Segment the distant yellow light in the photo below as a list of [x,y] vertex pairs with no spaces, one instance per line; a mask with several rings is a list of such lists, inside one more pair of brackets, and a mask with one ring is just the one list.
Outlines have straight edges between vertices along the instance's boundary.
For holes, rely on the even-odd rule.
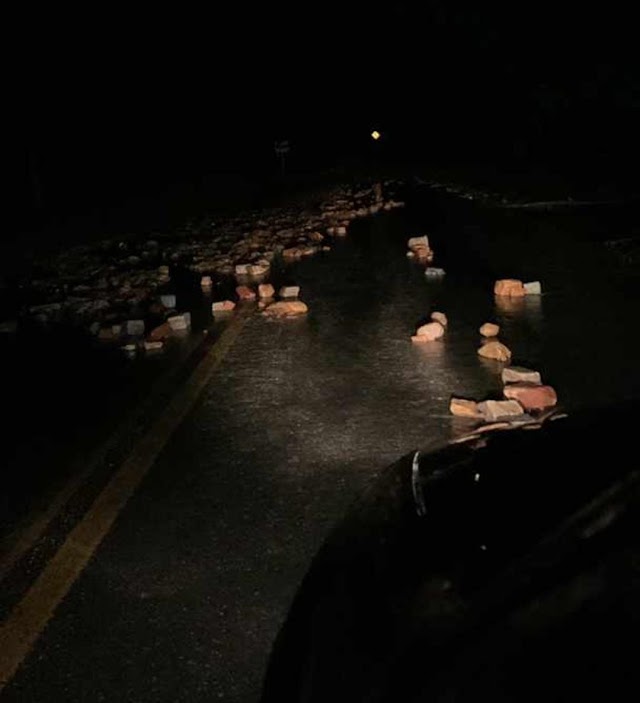
[[376,140],[380,139],[381,135],[377,130],[374,130],[371,134],[372,139],[378,141]]

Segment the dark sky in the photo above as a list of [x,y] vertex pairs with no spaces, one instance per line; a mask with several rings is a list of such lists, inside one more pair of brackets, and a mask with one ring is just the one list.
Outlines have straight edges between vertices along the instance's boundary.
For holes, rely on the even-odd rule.
[[513,3],[508,7],[487,7],[485,3],[436,2],[354,3],[282,4],[216,3],[194,10],[174,4],[164,9],[159,4],[143,9],[112,4],[86,5],[71,9],[26,7],[6,24],[13,40],[10,52],[8,159],[17,182],[24,179],[25,152],[32,154],[45,181],[73,182],[83,174],[122,171],[122,181],[135,181],[152,172],[162,179],[178,171],[248,169],[269,162],[273,138],[288,137],[308,155],[343,151],[378,124],[406,151],[486,159],[488,153],[555,153],[570,140],[570,154],[583,148],[600,153],[617,150],[634,132],[640,105],[637,56],[631,12],[621,5],[562,7],[557,3]]

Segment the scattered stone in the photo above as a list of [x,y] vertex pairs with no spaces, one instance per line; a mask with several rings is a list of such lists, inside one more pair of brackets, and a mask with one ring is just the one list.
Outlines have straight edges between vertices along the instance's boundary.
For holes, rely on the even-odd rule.
[[503,344],[497,341],[490,341],[479,348],[477,352],[479,356],[490,359],[496,360],[502,362],[506,362],[510,361],[512,355],[510,350]]
[[425,276],[432,278],[439,278],[445,276],[445,272],[444,269],[435,267],[429,267],[425,269]]
[[422,336],[428,339],[426,341],[434,341],[440,338],[444,335],[444,327],[438,322],[434,321],[426,324],[419,327],[416,333],[416,336]]
[[486,422],[494,422],[505,419],[518,417],[524,415],[523,407],[516,400],[508,400],[502,401],[488,400],[478,404],[478,411]]
[[495,296],[514,297],[521,297],[525,296],[525,290],[522,281],[515,279],[504,279],[495,281],[494,290]]
[[499,333],[500,329],[499,325],[492,323],[484,323],[479,330],[480,334],[484,337],[496,337]]
[[173,294],[167,294],[159,296],[163,306],[168,309],[176,309],[176,296]]
[[137,348],[135,344],[127,344],[121,347],[121,348],[124,353],[128,356],[133,357],[131,356],[135,356]]
[[217,301],[212,304],[212,312],[214,313],[229,312],[234,310],[236,306],[233,301],[226,300],[224,301]]
[[267,261],[267,263],[257,263],[250,266],[250,275],[257,277],[266,275],[270,271],[270,266]]
[[113,341],[115,336],[113,332],[113,327],[102,327],[99,331],[97,336],[99,340],[104,342]]
[[415,252],[421,249],[429,250],[429,242],[427,236],[422,236],[418,237],[413,237],[409,239],[407,245],[409,250]]
[[267,306],[264,310],[262,314],[271,317],[290,317],[305,314],[309,311],[306,304],[301,301],[280,301]]
[[211,276],[202,276],[200,284],[202,288],[207,289],[212,287],[212,280]]
[[448,323],[447,317],[444,313],[440,312],[433,312],[431,315],[431,319],[436,322],[440,324],[445,328],[447,327]]
[[162,276],[169,276],[169,266],[166,265],[162,265],[158,267],[158,273]]
[[339,226],[334,228],[334,232],[335,236],[340,237],[345,237],[347,234],[347,230],[345,226]]
[[258,294],[260,298],[267,299],[275,297],[275,290],[272,284],[260,284],[258,287]]
[[283,258],[288,259],[297,259],[302,257],[302,253],[300,249],[296,247],[291,248],[283,249],[282,254]]
[[111,326],[112,332],[114,337],[120,337],[122,333],[122,325],[116,324]]
[[414,259],[412,258],[416,258],[416,254],[412,251],[408,250],[406,254],[407,258]]
[[169,322],[165,322],[152,330],[149,337],[152,341],[161,341],[166,339],[170,337],[172,333],[172,328]]
[[550,386],[525,383],[515,383],[505,386],[503,392],[505,397],[519,402],[526,411],[540,411],[557,405],[557,395],[554,389]]
[[542,295],[541,284],[538,280],[534,282],[525,283],[524,285],[525,295]]
[[321,250],[324,252],[328,252],[331,251],[331,248],[332,247],[324,245],[326,246],[322,246]]
[[300,288],[299,286],[282,286],[279,291],[279,298],[296,298],[299,296]]
[[478,410],[478,405],[476,401],[453,397],[451,398],[449,407],[451,414],[456,416],[476,418],[481,416]]
[[144,348],[146,352],[156,352],[162,350],[163,346],[163,341],[144,341]]
[[511,366],[503,369],[502,372],[502,381],[504,384],[515,383],[525,383],[537,385],[542,385],[541,374],[537,371],[536,371],[517,366]]
[[236,265],[234,270],[236,275],[239,276],[245,275],[249,275],[250,266],[247,264],[239,264],[237,265]]
[[236,287],[236,293],[240,301],[246,302],[255,300],[256,296],[255,292],[247,286],[242,286]]
[[319,243],[323,241],[324,239],[324,235],[317,231],[315,231],[310,233],[309,238],[312,242]]
[[145,324],[143,320],[127,320],[125,328],[127,334],[132,336],[143,335],[145,330]]
[[183,313],[181,314],[172,316],[167,319],[167,323],[170,325],[172,332],[180,331],[184,331],[190,328],[191,320],[190,313]]

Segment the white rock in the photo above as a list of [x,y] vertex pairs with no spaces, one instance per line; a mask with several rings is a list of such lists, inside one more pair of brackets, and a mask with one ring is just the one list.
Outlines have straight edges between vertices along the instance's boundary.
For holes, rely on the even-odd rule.
[[532,370],[516,366],[511,366],[503,369],[502,374],[502,380],[504,384],[513,383],[520,383],[524,382],[538,385],[542,384],[541,374],[537,371]]
[[444,269],[435,267],[427,267],[425,270],[425,276],[432,278],[437,278],[445,276],[445,272]]
[[163,341],[144,341],[144,348],[146,352],[152,352],[162,350],[163,346]]
[[143,320],[128,320],[126,323],[126,333],[130,335],[140,335],[144,334],[145,328],[145,324]]
[[202,276],[201,281],[201,287],[204,288],[211,288],[212,286],[212,278],[209,276]]
[[410,238],[407,245],[410,250],[414,251],[418,249],[429,249],[429,241],[427,236],[414,237]]
[[235,266],[235,274],[238,275],[248,275],[250,271],[250,266],[247,264],[239,264]]
[[176,298],[175,294],[165,294],[160,296],[161,303],[165,308],[172,309],[176,308]]
[[182,331],[187,330],[190,326],[190,313],[184,313],[178,315],[172,316],[167,319],[167,321],[173,331]]
[[502,419],[506,419],[518,417],[524,415],[524,410],[520,404],[514,400],[500,401],[488,400],[478,404],[478,410],[486,422],[494,422]]
[[334,228],[335,232],[335,236],[342,237],[346,236],[347,232],[347,230],[345,226],[339,226]]
[[541,284],[538,280],[534,282],[524,283],[525,295],[542,295]]
[[299,286],[283,286],[279,291],[279,298],[296,298],[299,296],[300,288]]

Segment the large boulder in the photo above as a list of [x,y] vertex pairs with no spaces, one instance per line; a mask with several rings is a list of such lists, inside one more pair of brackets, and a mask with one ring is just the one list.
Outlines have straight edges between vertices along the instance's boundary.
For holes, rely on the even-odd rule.
[[497,341],[489,341],[478,349],[477,354],[482,357],[502,362],[509,362],[512,355],[510,350],[503,344]]
[[505,397],[509,399],[518,401],[526,411],[541,411],[557,404],[557,396],[555,391],[551,386],[526,383],[514,383],[504,387],[503,392]]
[[494,293],[496,296],[507,297],[524,297],[526,294],[522,281],[514,279],[503,279],[495,281],[494,289]]
[[530,384],[541,385],[542,382],[540,372],[517,366],[503,368],[502,375],[502,380],[504,384],[515,383],[526,383]]
[[292,317],[306,314],[308,311],[306,304],[298,300],[292,300],[290,301],[280,301],[272,304],[265,308],[262,314],[269,317],[279,318],[286,317]]
[[425,338],[426,341],[434,341],[440,338],[444,335],[444,327],[438,322],[434,321],[421,326],[416,332],[416,336]]

